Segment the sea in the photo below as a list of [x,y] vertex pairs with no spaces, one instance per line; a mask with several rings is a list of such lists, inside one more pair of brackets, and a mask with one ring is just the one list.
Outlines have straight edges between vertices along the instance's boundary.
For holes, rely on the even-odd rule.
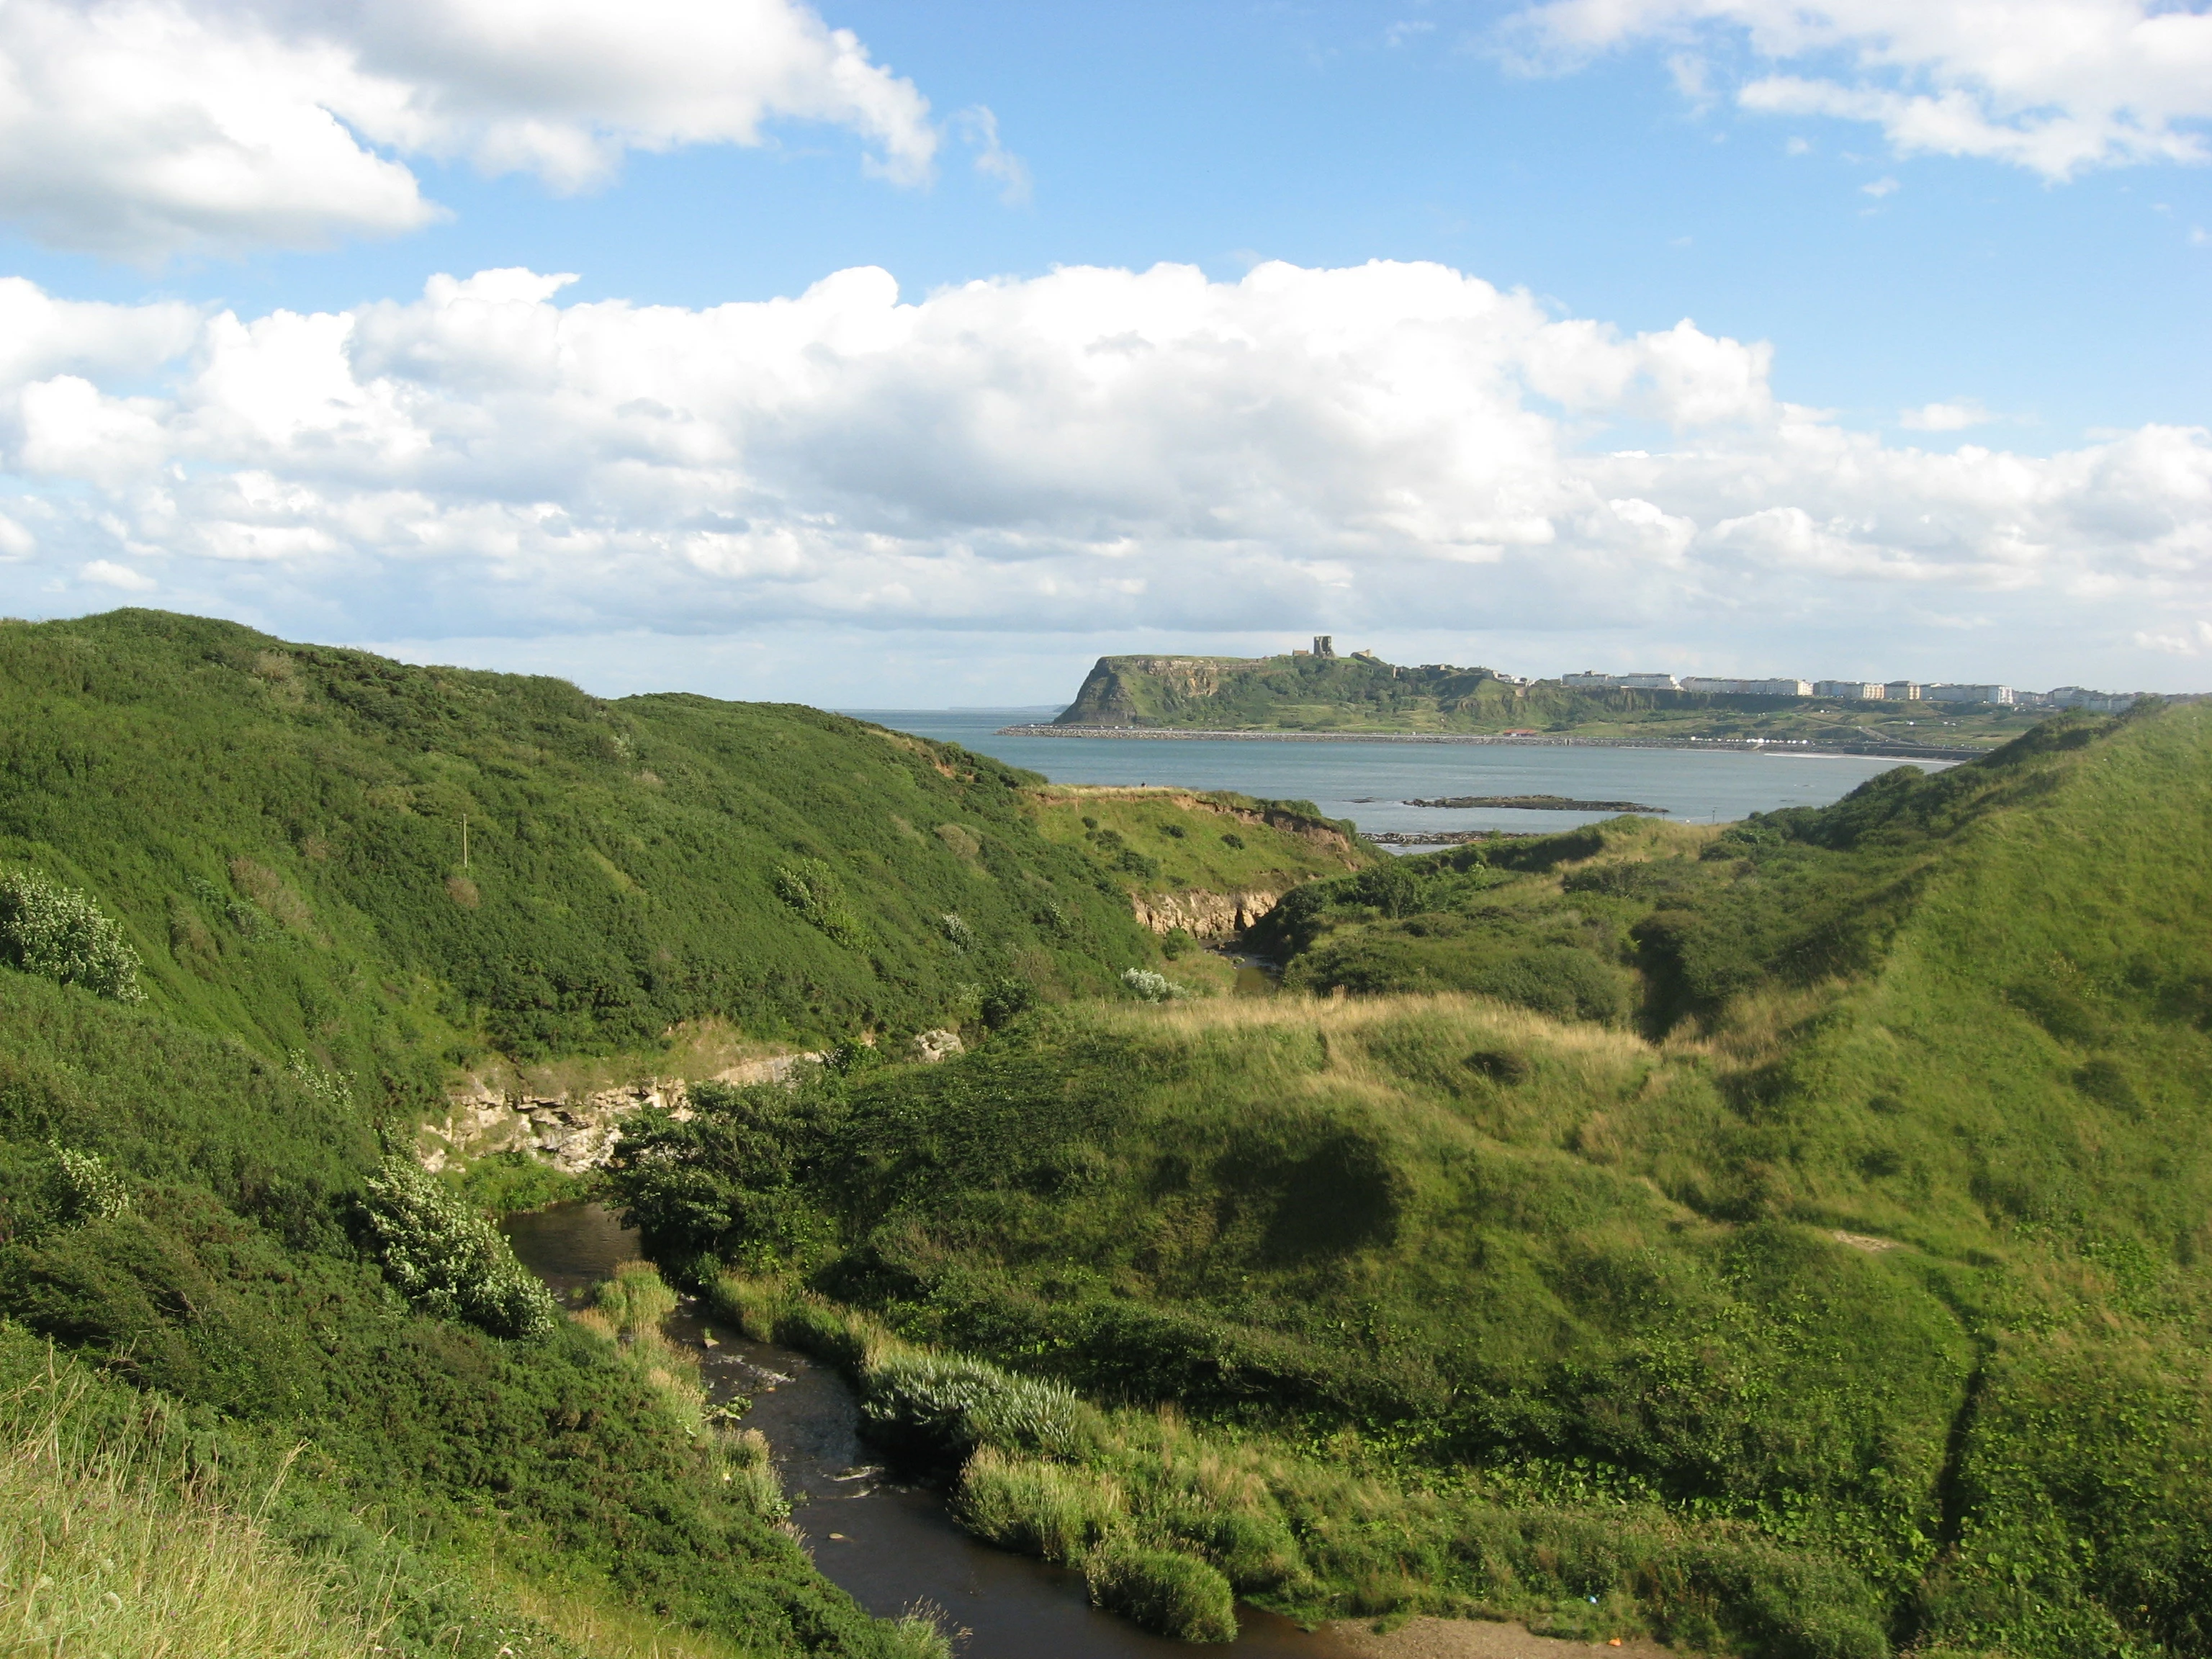
[[[1828,804],[1899,762],[1877,757],[1759,751],[1275,740],[1061,738],[998,734],[1003,726],[1050,720],[1060,710],[1048,707],[929,710],[848,709],[839,711],[900,731],[961,745],[1066,783],[1174,785],[1200,790],[1227,789],[1264,799],[1310,800],[1328,817],[1352,819],[1364,832],[1496,830],[1536,832],[1572,828],[1613,814],[1548,810],[1422,808],[1404,804],[1413,799],[1552,794],[1582,800],[1627,801],[1658,809],[1674,822],[1733,822],[1756,811]],[[1903,762],[1933,771],[1946,762]]]

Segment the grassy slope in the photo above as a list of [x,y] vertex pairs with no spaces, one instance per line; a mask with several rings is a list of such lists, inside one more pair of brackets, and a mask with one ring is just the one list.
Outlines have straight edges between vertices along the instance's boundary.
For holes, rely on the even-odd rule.
[[[1883,741],[1989,747],[2030,727],[2039,716],[2026,710],[1943,710],[1927,703],[1903,708],[1794,698],[1638,691],[1580,691],[1546,682],[1517,690],[1478,670],[1405,668],[1354,656],[1324,659],[1301,656],[1249,659],[1176,659],[1102,658],[1057,724],[1122,724],[1205,729],[1483,732],[1524,728],[1598,738],[1762,737],[1879,744]],[[1182,668],[1185,660],[1208,664],[1202,672]]]
[[[1264,891],[1279,894],[1296,885],[1367,866],[1387,856],[1364,845],[1350,825],[1325,818],[1303,803],[1263,802],[1225,793],[1198,794],[1176,789],[1046,786],[1027,791],[1028,809],[1042,836],[1055,843],[1083,849],[1105,864],[1117,882],[1132,893],[1200,890],[1217,893]],[[1138,857],[1121,860],[1125,850]]]
[[[941,1022],[977,981],[1018,975],[1050,994],[1106,983],[1145,950],[1121,900],[1087,860],[1044,842],[1021,812],[1018,775],[988,761],[808,709],[662,696],[605,703],[552,680],[410,667],[357,653],[289,646],[229,624],[126,611],[73,622],[0,627],[0,861],[30,864],[96,895],[144,956],[155,1006],[201,1029],[236,1032],[266,1054],[305,1048],[398,1092],[421,1091],[448,1061],[490,1048],[524,1057],[649,1047],[676,1022],[718,1017],[757,1036],[836,1037],[871,1024],[896,1032]],[[778,870],[804,874],[830,866],[813,918],[779,891]],[[939,921],[948,911],[969,923],[978,947],[955,949]]]
[[[904,1331],[1063,1375],[1102,1395],[1177,1400],[1215,1418],[1299,1432],[1376,1466],[1472,1481],[1504,1504],[1610,1494],[1708,1526],[1739,1524],[1857,1576],[1901,1640],[1965,1650],[2212,1653],[2212,1401],[2205,1249],[2212,1241],[2212,953],[2200,927],[2212,903],[2212,714],[2188,708],[2125,722],[2061,721],[1996,762],[1929,778],[1895,773],[1833,809],[1778,815],[1716,837],[1634,823],[1410,861],[1314,889],[1286,944],[1309,956],[1378,939],[1370,983],[1431,982],[1445,963],[1566,951],[1617,976],[1614,1006],[1565,1022],[1457,994],[1050,1013],[957,1066],[880,1074],[775,1138],[794,1149],[780,1233],[825,1289],[881,1309]],[[1401,1600],[1449,1599],[1456,1568],[1431,1560]],[[788,1218],[794,1195],[834,1218],[828,1255]],[[1359,1584],[1314,1568],[1337,1607],[1362,1604]],[[1631,1561],[1622,1592],[1657,1598]]]

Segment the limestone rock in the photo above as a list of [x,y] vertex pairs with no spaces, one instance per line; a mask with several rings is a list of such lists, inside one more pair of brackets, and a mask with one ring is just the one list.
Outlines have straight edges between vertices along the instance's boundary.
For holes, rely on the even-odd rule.
[[[546,1097],[496,1093],[475,1079],[469,1091],[451,1097],[444,1121],[423,1125],[418,1141],[418,1158],[434,1173],[455,1158],[471,1159],[502,1151],[522,1150],[572,1175],[604,1165],[610,1160],[624,1119],[648,1105],[668,1110],[679,1120],[689,1117],[689,1085],[682,1079],[654,1078],[621,1086],[570,1096]],[[799,1066],[823,1060],[819,1054],[790,1054],[744,1061],[716,1075],[714,1081],[743,1085],[793,1082]]]
[[1201,890],[1187,890],[1166,894],[1133,894],[1131,901],[1139,924],[1161,935],[1180,927],[1197,939],[1224,938],[1237,934],[1254,925],[1274,906],[1280,895],[1260,890],[1220,894]]
[[912,1050],[915,1060],[927,1063],[935,1063],[964,1051],[964,1046],[957,1032],[949,1029],[937,1029],[919,1033],[913,1040]]

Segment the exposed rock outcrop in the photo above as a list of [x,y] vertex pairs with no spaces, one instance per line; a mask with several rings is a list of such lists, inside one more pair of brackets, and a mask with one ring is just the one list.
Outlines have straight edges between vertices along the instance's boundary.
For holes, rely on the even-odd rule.
[[1272,909],[1281,895],[1260,890],[1219,894],[1200,889],[1164,894],[1133,894],[1133,908],[1140,924],[1161,935],[1180,927],[1199,939],[1224,938],[1243,932]]
[[964,1052],[964,1045],[957,1031],[949,1029],[936,1029],[919,1033],[912,1041],[911,1050],[913,1059],[926,1063],[935,1063]]
[[[690,1085],[684,1079],[655,1078],[615,1088],[548,1097],[496,1092],[478,1083],[471,1092],[452,1097],[445,1121],[422,1126],[417,1146],[422,1163],[434,1173],[456,1158],[467,1160],[507,1150],[524,1150],[573,1175],[608,1163],[625,1118],[649,1105],[671,1110],[680,1119],[687,1117]],[[716,1074],[713,1081],[742,1085],[788,1081],[800,1065],[820,1061],[820,1054],[794,1054],[746,1061]]]

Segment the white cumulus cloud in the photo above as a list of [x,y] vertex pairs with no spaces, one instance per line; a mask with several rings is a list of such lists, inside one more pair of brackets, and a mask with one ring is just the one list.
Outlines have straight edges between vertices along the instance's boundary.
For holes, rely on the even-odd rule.
[[[2154,426],[2050,455],[1899,447],[1773,398],[1768,348],[1680,325],[1632,336],[1433,264],[1314,270],[1272,262],[1231,283],[1175,264],[973,283],[908,301],[881,269],[841,270],[794,297],[697,309],[562,301],[568,277],[507,270],[432,280],[421,297],[311,315],[100,312],[117,344],[103,356],[80,308],[17,296],[30,326],[0,394],[0,513],[33,530],[8,550],[66,586],[159,567],[165,604],[280,617],[301,631],[422,640],[448,635],[722,631],[796,620],[860,629],[1173,629],[1293,627],[1322,616],[1379,628],[1680,628],[1686,621],[1848,613],[1870,629],[1932,608],[1999,608],[2071,629],[2095,609],[2130,638],[2169,612],[2212,613],[2212,433]],[[1607,430],[1621,424],[1672,434],[1662,447],[1607,448]]]
[[405,158],[463,159],[489,173],[531,173],[557,191],[585,189],[612,176],[626,152],[715,143],[759,143],[770,120],[822,121],[853,130],[872,145],[872,168],[902,183],[927,177],[939,139],[921,92],[872,60],[862,42],[793,0],[7,0],[0,7],[0,211],[52,246],[145,260],[182,250],[319,246],[337,236],[404,233],[437,217]]
[[1718,35],[1734,38],[1779,70],[1746,81],[1735,94],[1744,108],[1776,114],[1827,116],[1880,125],[1898,153],[1981,156],[2020,165],[2058,179],[2093,167],[2154,161],[2202,161],[2208,158],[2206,124],[2212,121],[2212,13],[2154,0],[1544,0],[1518,14],[1511,33],[1540,60],[1556,64],[1642,40],[1676,46]]
[[1968,399],[1935,402],[1900,411],[1898,423],[1906,430],[1934,432],[1958,431],[1991,422],[1996,417],[1977,400]]

